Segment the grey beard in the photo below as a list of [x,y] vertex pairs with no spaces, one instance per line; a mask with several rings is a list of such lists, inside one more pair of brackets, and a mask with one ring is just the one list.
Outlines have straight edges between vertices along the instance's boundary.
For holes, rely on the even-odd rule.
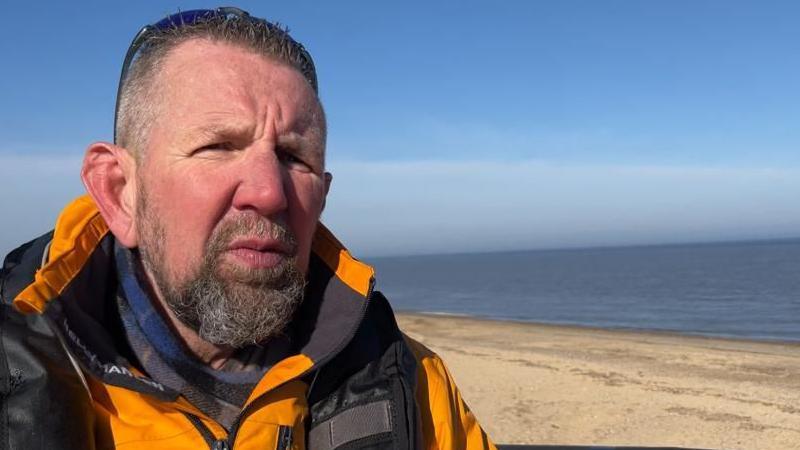
[[[148,208],[144,189],[139,198],[139,220],[142,225],[139,249],[144,267],[149,271],[163,296],[166,304],[180,320],[209,343],[240,348],[250,344],[263,343],[281,334],[291,321],[294,313],[304,296],[305,278],[294,263],[295,238],[285,226],[254,215],[242,216],[222,225],[211,237],[206,247],[201,264],[196,276],[178,286],[170,280],[163,252],[166,238],[163,226],[156,214]],[[267,236],[285,243],[293,251],[276,266],[269,269],[250,269],[224,266],[220,262],[220,257],[234,237],[240,235]]]
[[305,284],[304,278],[295,268],[294,264],[289,260],[273,269],[269,281],[261,280],[257,283],[243,283],[238,281],[226,281],[219,278],[213,269],[206,271],[179,290],[166,296],[166,302],[179,319],[197,332],[200,337],[210,343],[238,348],[251,344],[261,343],[281,334],[291,321],[293,314],[303,297]]

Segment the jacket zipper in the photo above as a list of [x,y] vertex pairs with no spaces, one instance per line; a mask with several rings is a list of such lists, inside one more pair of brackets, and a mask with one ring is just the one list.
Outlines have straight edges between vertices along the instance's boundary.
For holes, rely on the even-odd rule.
[[[343,350],[352,339],[357,331],[366,313],[367,305],[365,305],[359,313],[356,323],[358,324],[334,351],[330,352],[327,356],[316,363],[313,367],[320,367],[330,360]],[[227,440],[229,447],[233,449],[233,444],[240,425],[240,422],[249,410],[251,406],[267,394],[266,392],[252,400],[249,405],[238,414],[231,427]],[[366,297],[368,302],[374,290],[374,279],[372,279]],[[289,429],[288,446],[284,448],[290,447],[292,442],[291,431],[291,427],[282,426],[280,427]],[[309,369],[294,378],[302,377],[312,369]],[[276,389],[290,380],[284,382],[274,387],[273,390]],[[283,449],[279,440],[279,450]],[[313,386],[309,386],[309,393],[310,393]]]
[[[210,450],[231,450],[233,447],[233,433],[229,434],[228,439],[216,439],[210,429],[204,424],[200,418],[187,412],[182,412],[200,433],[208,445]],[[280,425],[278,429],[277,446],[277,450],[289,450],[293,444],[292,427],[284,425]]]
[[200,433],[208,445],[210,450],[229,450],[228,442],[225,439],[217,440],[209,428],[204,424],[200,418],[187,412],[181,411]]
[[289,450],[292,445],[292,428],[288,426],[280,425],[278,432],[278,437],[277,450]]

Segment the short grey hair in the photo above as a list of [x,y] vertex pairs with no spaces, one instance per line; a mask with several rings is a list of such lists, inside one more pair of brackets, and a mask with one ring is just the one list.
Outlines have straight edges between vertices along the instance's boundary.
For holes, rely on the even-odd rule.
[[[166,61],[168,53],[181,44],[193,39],[203,39],[236,45],[294,68],[308,81],[314,91],[318,96],[318,87],[315,67],[307,51],[289,35],[288,29],[278,24],[246,16],[231,16],[220,14],[191,24],[179,25],[162,30],[152,30],[132,61],[120,85],[115,131],[116,143],[132,152],[138,162],[141,157],[141,152],[146,148],[150,125],[156,120],[164,95],[156,80]],[[322,120],[324,127],[324,112]]]

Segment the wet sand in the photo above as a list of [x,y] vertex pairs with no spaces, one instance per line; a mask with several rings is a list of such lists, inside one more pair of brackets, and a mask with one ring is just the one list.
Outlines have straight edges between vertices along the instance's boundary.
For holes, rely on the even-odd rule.
[[800,449],[800,344],[774,343],[695,337],[668,334],[543,325],[406,313],[398,316],[399,325],[408,334],[443,356],[471,409],[497,444],[538,444],[675,446],[714,449]]

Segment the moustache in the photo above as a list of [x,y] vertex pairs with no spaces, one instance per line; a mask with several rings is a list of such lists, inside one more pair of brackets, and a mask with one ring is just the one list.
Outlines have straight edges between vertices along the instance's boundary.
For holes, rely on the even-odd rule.
[[260,216],[252,215],[242,215],[226,221],[219,225],[212,235],[207,245],[207,256],[216,257],[227,249],[232,242],[241,239],[255,239],[269,241],[276,245],[288,256],[296,256],[297,242],[295,236],[284,223],[270,220]]

